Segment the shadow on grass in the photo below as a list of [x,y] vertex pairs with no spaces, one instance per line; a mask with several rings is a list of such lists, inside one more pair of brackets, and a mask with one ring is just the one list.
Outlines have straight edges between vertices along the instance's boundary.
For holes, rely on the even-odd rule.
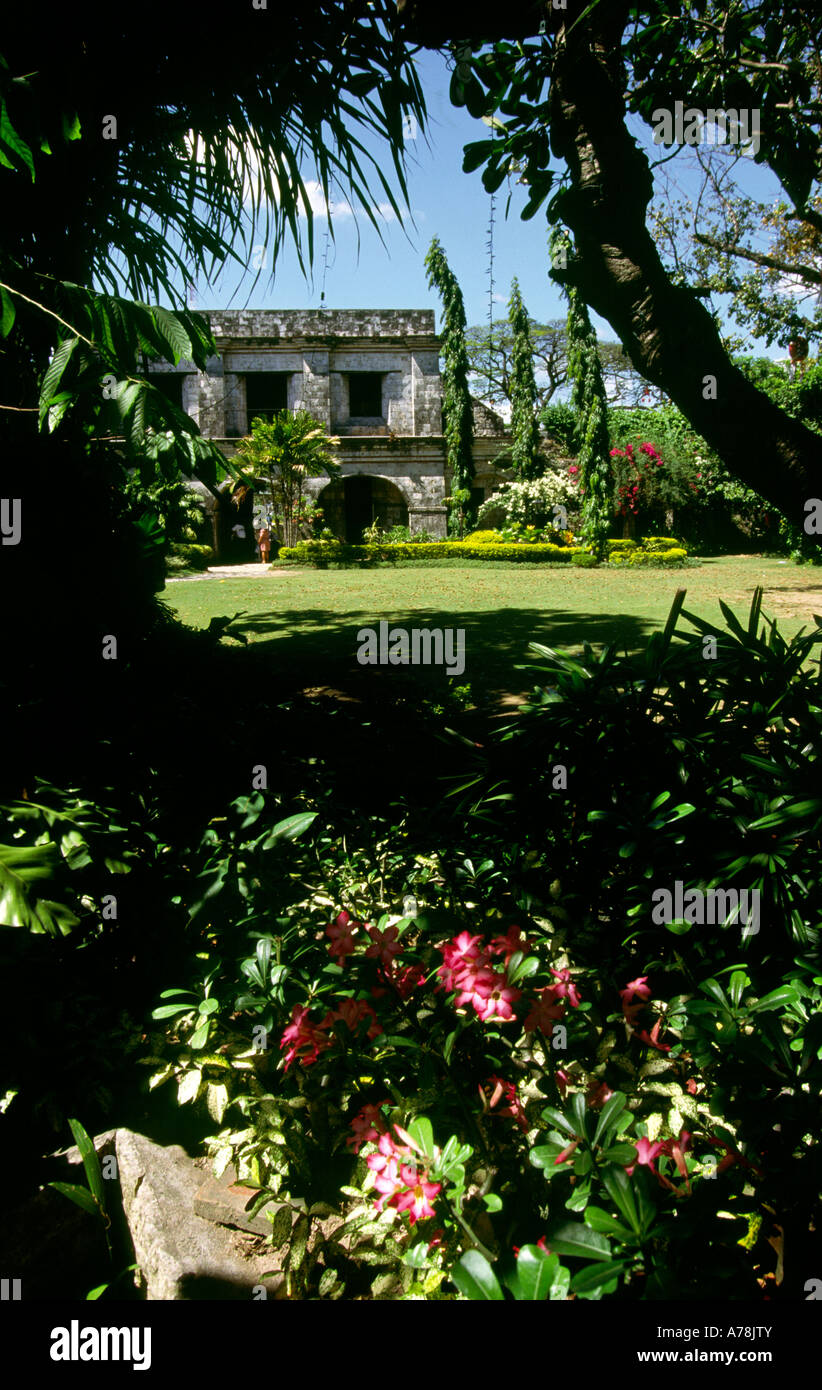
[[[260,648],[270,651],[273,668],[282,676],[288,669],[325,680],[372,674],[376,668],[358,663],[358,633],[365,627],[379,632],[379,621],[388,621],[388,629],[456,629],[464,632],[465,670],[454,678],[457,683],[470,683],[481,690],[523,693],[535,683],[528,673],[516,671],[516,666],[535,660],[528,643],[536,642],[572,653],[581,651],[584,641],[599,649],[610,642],[633,651],[639,649],[658,624],[632,615],[605,613],[590,614],[561,610],[541,613],[530,609],[507,608],[482,613],[435,609],[417,610],[389,615],[355,610],[344,613],[323,609],[281,610],[251,614],[238,620],[234,627]],[[394,674],[412,675],[431,684],[446,677],[445,667],[388,665],[384,669]]]

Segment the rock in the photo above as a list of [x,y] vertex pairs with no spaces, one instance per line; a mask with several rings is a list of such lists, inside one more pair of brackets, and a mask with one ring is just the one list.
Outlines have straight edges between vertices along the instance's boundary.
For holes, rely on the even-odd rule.
[[202,1172],[180,1146],[162,1147],[131,1130],[117,1130],[116,1149],[123,1204],[146,1294],[149,1301],[216,1299],[251,1299],[262,1285],[268,1297],[276,1297],[284,1282],[280,1273],[264,1278],[265,1271],[277,1270],[282,1257],[256,1240],[205,1219],[195,1211],[195,1199],[203,1183]]
[[272,1227],[267,1212],[272,1216],[284,1208],[291,1209],[295,1217],[298,1210],[305,1210],[305,1203],[301,1198],[283,1202],[271,1201],[254,1216],[250,1216],[244,1208],[259,1190],[237,1184],[236,1171],[233,1165],[229,1165],[219,1180],[210,1174],[195,1195],[194,1210],[197,1215],[212,1222],[244,1230],[265,1237],[271,1234]]

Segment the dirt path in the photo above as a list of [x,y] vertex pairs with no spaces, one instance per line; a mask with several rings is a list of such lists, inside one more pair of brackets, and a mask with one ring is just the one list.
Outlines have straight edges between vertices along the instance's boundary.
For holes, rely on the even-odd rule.
[[232,578],[265,578],[279,576],[294,572],[283,568],[273,569],[266,565],[259,562],[245,564],[209,567],[205,572],[183,576],[168,576],[166,583],[196,581],[217,578],[223,579]]

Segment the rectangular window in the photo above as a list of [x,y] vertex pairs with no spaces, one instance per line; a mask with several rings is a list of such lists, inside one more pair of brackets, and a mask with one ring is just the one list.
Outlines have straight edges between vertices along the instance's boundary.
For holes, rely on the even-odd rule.
[[164,372],[162,373],[150,373],[149,378],[151,384],[161,391],[166,398],[179,409],[183,410],[182,386],[183,388],[184,373]]
[[382,392],[382,374],[373,372],[360,372],[348,374],[349,394],[349,418],[383,420]]
[[252,372],[245,375],[246,391],[247,419],[249,431],[255,418],[261,418],[270,423],[275,414],[288,408],[288,372]]

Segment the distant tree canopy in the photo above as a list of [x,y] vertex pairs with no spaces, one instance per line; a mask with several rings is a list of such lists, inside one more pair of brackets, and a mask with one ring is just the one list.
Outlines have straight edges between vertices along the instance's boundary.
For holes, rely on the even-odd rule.
[[[488,324],[468,327],[466,339],[471,374],[470,383],[472,393],[497,409],[511,407],[511,397],[514,336],[509,318],[495,320],[491,329]],[[567,319],[553,320],[543,323],[529,316],[529,329],[533,350],[537,411],[541,411],[567,390],[569,384],[567,350]],[[636,372],[620,344],[599,340],[597,346],[609,401],[629,406],[660,404],[665,394]]]

